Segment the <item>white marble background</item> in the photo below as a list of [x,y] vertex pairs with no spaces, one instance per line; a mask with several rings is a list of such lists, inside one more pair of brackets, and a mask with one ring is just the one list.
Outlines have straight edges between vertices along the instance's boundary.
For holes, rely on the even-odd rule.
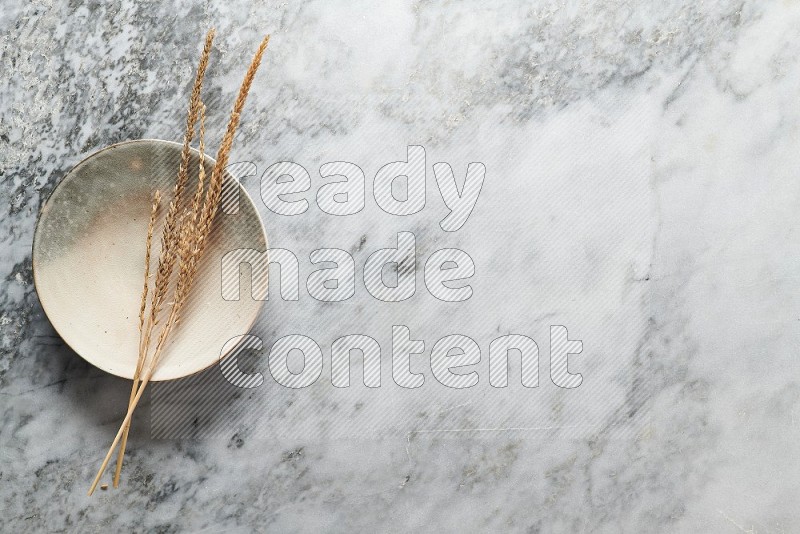
[[[0,10],[0,200],[9,207],[0,219],[0,511],[2,531],[140,531],[647,532],[795,532],[800,530],[800,464],[796,452],[800,398],[795,354],[800,302],[793,295],[792,252],[798,252],[794,205],[800,200],[800,104],[800,4],[793,2],[564,2],[366,3],[124,2],[13,2]],[[453,309],[440,305],[422,290],[408,303],[378,306],[358,282],[356,299],[345,305],[320,305],[301,287],[299,302],[269,301],[255,331],[268,343],[286,332],[310,334],[328,356],[330,341],[341,335],[366,332],[387,345],[391,324],[407,324],[427,348],[449,332],[470,335],[485,349],[499,331],[530,334],[547,356],[547,326],[564,323],[585,348],[573,362],[586,381],[577,391],[558,391],[543,369],[538,390],[477,388],[456,392],[435,387],[428,368],[425,387],[411,393],[396,388],[333,390],[328,377],[301,395],[269,383],[234,402],[249,406],[215,439],[150,439],[149,417],[156,403],[137,412],[122,489],[85,496],[85,489],[123,414],[127,383],[90,367],[59,340],[44,315],[32,285],[30,249],[36,214],[56,182],[84,155],[116,141],[149,137],[177,139],[201,36],[213,24],[219,35],[206,90],[208,102],[219,102],[209,121],[218,133],[252,48],[264,32],[274,37],[251,96],[233,157],[254,162],[261,171],[278,160],[303,163],[319,188],[318,165],[338,158],[360,164],[369,180],[382,164],[402,158],[409,143],[427,148],[429,205],[417,216],[395,219],[379,212],[368,192],[365,213],[333,221],[314,205],[301,217],[277,217],[260,205],[272,244],[297,252],[305,280],[310,250],[327,246],[352,250],[359,268],[371,251],[390,245],[400,229],[416,232],[421,260],[438,247],[453,246],[467,250],[476,261],[475,298]],[[437,227],[445,212],[429,167],[445,160],[462,176],[470,160],[487,164],[485,188],[470,221],[458,233],[446,234]],[[257,195],[257,177],[244,184]]]

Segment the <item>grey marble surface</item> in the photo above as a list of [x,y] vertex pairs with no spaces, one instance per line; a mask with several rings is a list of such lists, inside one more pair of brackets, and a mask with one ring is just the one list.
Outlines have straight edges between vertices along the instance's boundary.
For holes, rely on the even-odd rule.
[[[798,309],[798,203],[800,199],[800,3],[668,0],[656,3],[567,1],[434,3],[254,2],[5,2],[0,13],[0,199],[6,208],[0,220],[0,525],[3,531],[302,532],[330,531],[451,532],[798,532],[800,528]],[[281,387],[267,374],[267,351],[249,364],[267,379],[258,389],[217,392],[217,425],[189,436],[153,431],[160,390],[154,389],[136,415],[122,488],[84,495],[123,414],[129,384],[90,366],[61,342],[44,314],[33,286],[30,250],[37,212],[58,180],[85,155],[114,142],[140,138],[180,139],[184,109],[203,33],[212,24],[219,32],[206,87],[212,144],[218,140],[246,62],[263,33],[274,36],[246,109],[232,160],[253,162],[259,172],[242,183],[258,199],[260,174],[275,161],[296,161],[310,172],[309,210],[295,217],[277,216],[257,200],[272,246],[293,251],[300,261],[299,300],[269,299],[254,330],[268,348],[280,335],[303,334],[317,340],[325,356],[321,380],[301,392]],[[416,234],[418,292],[403,303],[379,303],[366,292],[360,272],[370,252],[396,244],[400,230]],[[405,159],[408,144],[426,147],[427,205],[409,217],[391,217],[376,207],[369,184],[384,163]],[[354,332],[374,336],[384,350],[381,389],[369,390],[355,377],[347,390],[331,387],[331,341]],[[489,341],[508,332],[535,338],[543,354],[539,388],[523,389],[513,367],[508,389],[487,385]],[[467,250],[477,266],[471,300],[450,307],[425,292],[421,270],[432,251],[449,247]],[[485,186],[469,220],[458,232],[443,232],[438,224],[447,213],[430,166],[444,160],[462,177],[470,161],[486,164]],[[365,210],[347,218],[327,216],[314,201],[323,162],[356,162],[368,178]],[[472,337],[482,349],[479,385],[461,391],[439,386],[427,359],[437,338],[456,333]],[[309,295],[304,282],[313,269],[308,253],[323,246],[348,250],[356,260],[356,296],[345,303],[320,303]],[[391,382],[391,326],[405,324],[427,349],[411,365],[426,376],[425,386],[409,391]],[[561,323],[584,348],[569,364],[585,381],[574,390],[557,389],[548,377],[548,328]]]

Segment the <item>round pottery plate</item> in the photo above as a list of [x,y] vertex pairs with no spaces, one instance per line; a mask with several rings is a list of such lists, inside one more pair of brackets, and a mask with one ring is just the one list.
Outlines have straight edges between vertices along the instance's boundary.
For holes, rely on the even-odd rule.
[[[33,248],[33,270],[35,286],[44,310],[56,330],[68,345],[91,364],[112,374],[129,379],[133,377],[138,357],[139,314],[144,278],[145,245],[153,192],[158,188],[162,195],[159,221],[156,225],[151,254],[151,289],[160,251],[161,224],[171,198],[180,159],[182,144],[158,140],[138,140],[116,144],[92,154],[75,166],[55,188],[41,211],[35,232]],[[239,273],[241,300],[229,301],[222,298],[221,260],[226,253],[239,249],[267,250],[267,237],[256,209],[247,193],[230,175],[226,175],[219,209],[189,297],[183,307],[180,321],[171,333],[153,380],[168,380],[186,376],[207,368],[220,360],[225,342],[249,332],[263,302],[251,299],[249,277]],[[193,150],[186,199],[195,192],[199,153]],[[209,177],[215,161],[206,156],[205,167]]]

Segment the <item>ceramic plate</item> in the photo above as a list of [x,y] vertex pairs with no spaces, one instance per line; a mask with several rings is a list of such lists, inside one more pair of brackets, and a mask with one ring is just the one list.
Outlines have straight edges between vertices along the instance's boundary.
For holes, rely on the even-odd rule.
[[[180,158],[181,144],[157,140],[138,140],[113,145],[89,156],[72,169],[57,186],[42,209],[34,236],[33,267],[35,286],[46,314],[57,331],[67,344],[91,364],[117,376],[133,378],[138,353],[138,316],[144,276],[145,244],[152,194],[155,189],[163,191],[162,215],[171,196]],[[222,349],[230,339],[247,333],[255,320],[262,302],[250,297],[249,274],[240,273],[240,301],[227,301],[221,295],[221,259],[228,252],[243,248],[264,251],[267,246],[266,234],[252,200],[232,177],[226,176],[223,192],[223,205],[218,212],[196,280],[178,326],[173,332],[153,380],[167,380],[186,376],[204,369],[219,361]],[[190,181],[186,191],[194,189],[200,154],[193,150]],[[158,259],[160,230],[157,226],[153,244],[152,257]],[[215,160],[206,158],[209,176]]]

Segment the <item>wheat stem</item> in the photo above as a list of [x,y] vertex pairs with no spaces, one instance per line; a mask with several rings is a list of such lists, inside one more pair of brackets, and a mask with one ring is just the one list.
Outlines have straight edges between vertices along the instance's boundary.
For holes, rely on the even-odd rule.
[[130,424],[134,410],[140,399],[144,391],[145,386],[150,381],[151,373],[149,367],[146,371],[136,395],[131,402],[129,406],[128,411],[116,435],[114,440],[103,461],[101,467],[92,483],[87,495],[91,496],[95,490],[107,466],[116,446],[119,442],[126,426]]

